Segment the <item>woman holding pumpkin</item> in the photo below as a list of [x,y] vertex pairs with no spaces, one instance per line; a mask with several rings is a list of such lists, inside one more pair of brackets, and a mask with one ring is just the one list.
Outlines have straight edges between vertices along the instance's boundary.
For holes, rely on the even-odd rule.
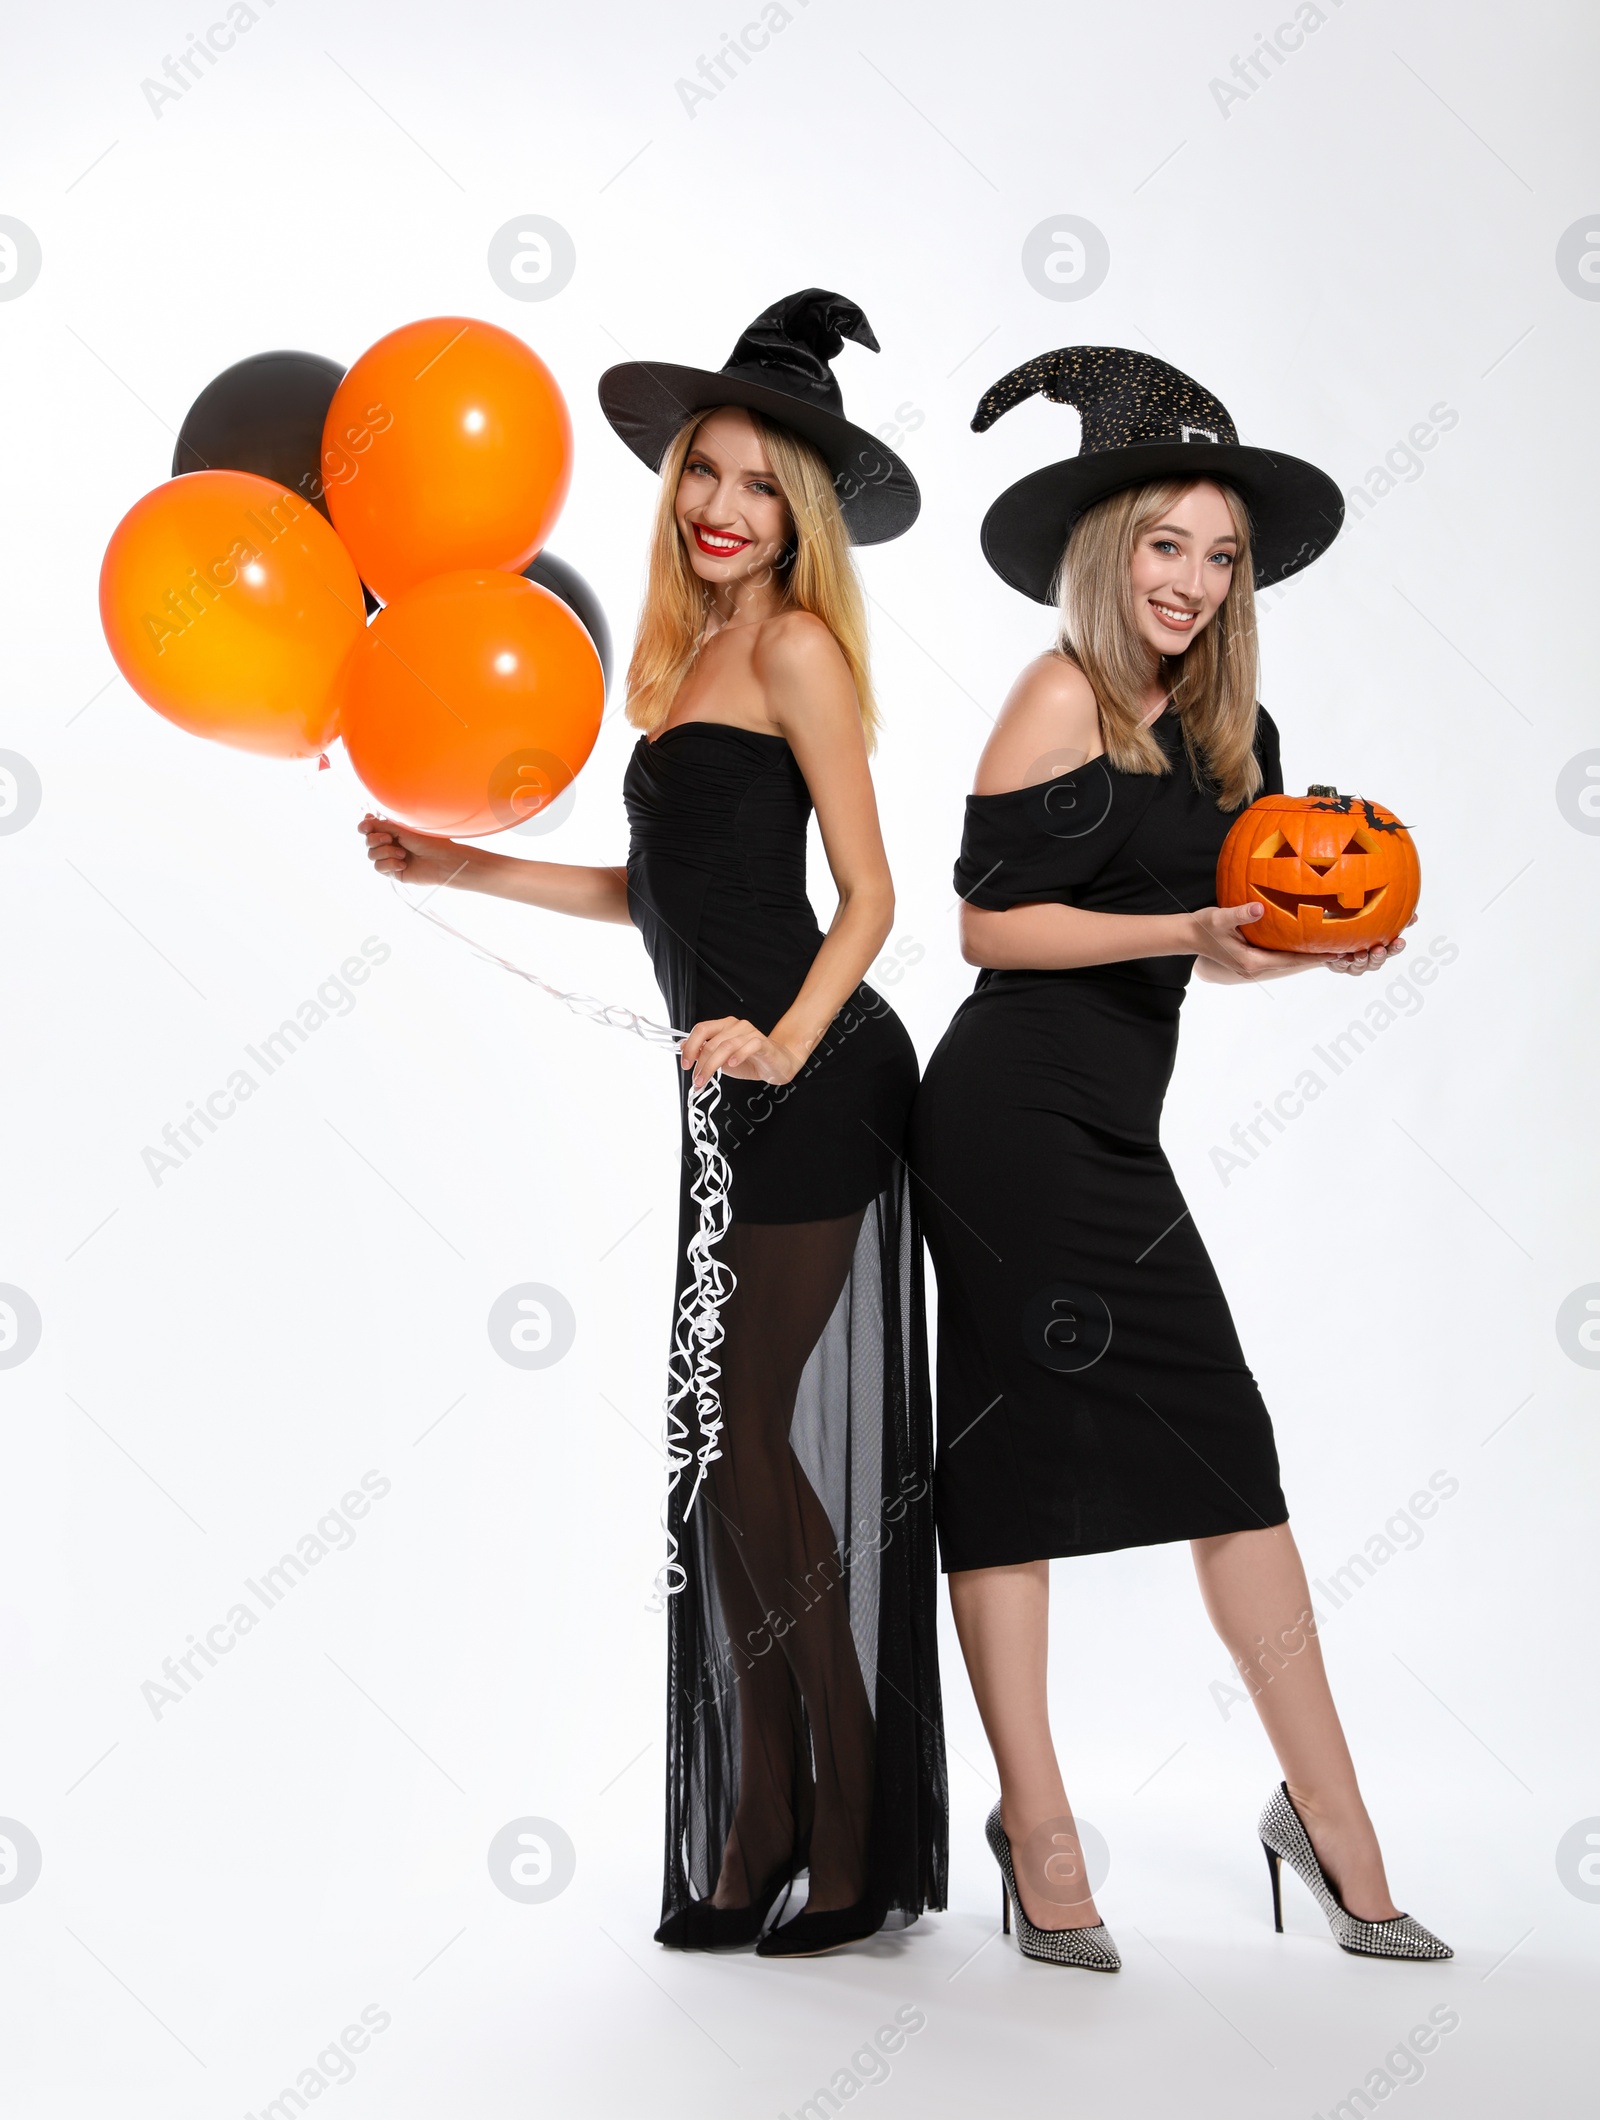
[[[1002,579],[1062,613],[1058,645],[1022,671],[980,762],[957,867],[964,956],[983,969],[928,1067],[913,1118],[911,1161],[939,1285],[937,1517],[957,1628],[1002,1785],[987,1831],[1026,1956],[1114,1972],[1121,1962],[1090,1895],[1047,1718],[1046,1655],[1050,1558],[1188,1538],[1209,1615],[1250,1687],[1285,1776],[1260,1819],[1277,1909],[1281,1860],[1305,1878],[1346,1950],[1387,1957],[1448,1958],[1450,1949],[1395,1908],[1322,1665],[1306,1578],[1288,1525],[1270,1420],[1244,1359],[1220,1285],[1157,1140],[1188,975],[1230,984],[1301,973],[1319,959],[1252,948],[1243,933],[1263,908],[1212,904],[1217,858],[1232,819],[1259,793],[1283,791],[1276,728],[1257,704],[1253,584],[1285,579],[1325,551],[1343,520],[1338,487],[1310,464],[1241,445],[1221,402],[1166,363],[1123,349],[1066,348],[1025,364],[987,392],[972,423],[978,432],[1035,391],[1082,412],[1080,454],[1030,474],[999,498],[984,521],[983,550]],[[1397,933],[1382,946],[1319,960],[1346,974],[1375,969],[1406,944]]]

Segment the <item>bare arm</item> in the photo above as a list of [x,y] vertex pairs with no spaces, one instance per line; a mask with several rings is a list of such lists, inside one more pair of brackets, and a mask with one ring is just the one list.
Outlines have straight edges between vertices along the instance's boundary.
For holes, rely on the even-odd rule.
[[[961,951],[967,962],[995,969],[1063,969],[1190,952],[1196,948],[1192,916],[1182,913],[1154,916],[1099,913],[1053,903],[993,911],[964,904],[961,913]],[[1104,748],[1095,697],[1084,673],[1060,655],[1050,652],[1026,667],[1010,690],[974,777],[977,795],[998,794],[1037,784],[1071,771],[1101,755]]]
[[1317,959],[1254,948],[1242,939],[1242,930],[1261,915],[1255,905],[1156,915],[1127,915],[1097,912],[1058,904],[1040,904],[993,912],[963,905],[961,920],[961,951],[967,962],[993,969],[1060,969],[1116,963],[1139,958],[1194,954],[1198,975],[1227,984],[1277,978],[1310,968]]
[[[1194,954],[1198,976],[1226,984],[1289,976],[1323,960],[1341,969],[1377,968],[1385,953],[1372,951],[1370,961],[1316,959],[1251,947],[1241,931],[1261,915],[1253,906],[1146,915],[1106,914],[1056,903],[992,911],[964,904],[961,913],[961,949],[966,962],[994,969],[1068,969],[1180,954]],[[1008,697],[978,767],[974,792],[985,796],[1034,785],[1076,769],[1104,752],[1098,709],[1086,676],[1062,656],[1052,653],[1039,658],[1022,672]]]
[[964,906],[961,919],[961,948],[967,963],[994,969],[1060,969],[1117,963],[1139,958],[1199,953],[1195,916],[1180,913],[1148,916],[1101,913],[1057,904],[1039,904],[996,912]]
[[625,869],[529,861],[502,855],[475,844],[424,834],[369,812],[357,826],[366,838],[369,857],[380,873],[415,885],[471,890],[578,917],[621,923],[629,922]]
[[754,650],[754,670],[773,724],[787,738],[812,796],[839,903],[827,935],[799,991],[768,1038],[739,1018],[697,1026],[682,1056],[700,1083],[718,1069],[746,1078],[782,1082],[794,1078],[881,949],[893,923],[894,893],[881,833],[856,694],[844,656],[824,624],[809,614],[794,611],[768,624]]

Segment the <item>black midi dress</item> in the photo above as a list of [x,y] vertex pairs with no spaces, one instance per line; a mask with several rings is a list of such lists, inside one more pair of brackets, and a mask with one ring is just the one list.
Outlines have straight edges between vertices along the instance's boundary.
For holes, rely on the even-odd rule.
[[[808,1835],[823,1784],[848,1814],[863,1856],[864,1884],[896,1927],[945,1902],[947,1797],[936,1645],[931,1411],[919,1233],[911,1209],[903,1149],[918,1073],[913,1045],[887,1003],[861,984],[793,1082],[780,1087],[722,1077],[715,1121],[729,1168],[732,1221],[717,1251],[737,1283],[721,1315],[722,1451],[691,1509],[692,1472],[674,1487],[666,1518],[687,1580],[670,1599],[664,1919],[713,1892],[732,1833],[753,1892]],[[805,891],[810,792],[785,739],[724,724],[691,720],[635,745],[623,788],[631,828],[627,895],[676,1027],[734,1015],[769,1033],[793,1002],[824,939]],[[684,1255],[699,1214],[690,1190],[699,1169],[684,1126],[678,1296],[690,1278]]]
[[[1274,1526],[1287,1518],[1270,1418],[1244,1356],[1218,1279],[1158,1139],[1192,955],[1061,970],[983,970],[929,1063],[914,1113],[910,1160],[938,1283],[938,1532],[943,1568],[963,1570]],[[1215,862],[1232,819],[1191,769],[1177,716],[1169,709],[1152,726],[1171,768],[1163,775],[1122,772],[1100,757],[1072,773],[1010,792],[969,798],[955,888],[971,904],[990,911],[1046,902],[1121,914],[1169,914],[1215,904]],[[1282,792],[1276,729],[1262,711],[1256,738],[1266,792]]]

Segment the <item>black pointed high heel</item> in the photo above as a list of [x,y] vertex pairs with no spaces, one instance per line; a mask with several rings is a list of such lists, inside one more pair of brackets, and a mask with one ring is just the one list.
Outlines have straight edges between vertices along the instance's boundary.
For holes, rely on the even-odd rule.
[[695,1900],[663,1921],[653,1939],[667,1948],[689,1950],[741,1949],[756,1944],[775,1904],[790,1891],[802,1865],[798,1857],[791,1855],[746,1906],[718,1907],[709,1900]]
[[820,1955],[875,1935],[883,1925],[887,1910],[882,1900],[869,1894],[848,1907],[812,1912],[808,1907],[790,1921],[772,1927],[756,1944],[756,1955],[771,1958],[782,1958]]

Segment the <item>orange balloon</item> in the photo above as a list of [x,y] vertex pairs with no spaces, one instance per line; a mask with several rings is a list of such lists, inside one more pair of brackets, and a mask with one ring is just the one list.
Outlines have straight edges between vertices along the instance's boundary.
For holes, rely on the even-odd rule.
[[362,586],[349,554],[318,511],[274,482],[242,471],[188,473],[157,488],[134,505],[112,535],[100,572],[99,599],[103,631],[119,669],[139,697],[186,731],[250,751],[283,757],[315,756],[336,731],[336,679],[347,652],[364,633]]
[[364,578],[385,602],[431,576],[463,569],[520,570],[546,541],[567,495],[572,467],[572,427],[564,400],[549,368],[520,338],[492,324],[458,316],[412,322],[381,339],[354,363],[335,390],[324,424],[322,472],[332,519]]
[[605,682],[590,636],[564,603],[542,587],[510,573],[459,571],[432,579],[394,599],[374,618],[345,666],[341,684],[341,732],[358,778],[383,807],[419,829],[461,837],[485,836],[509,828],[548,806],[576,775],[593,747],[602,716]]

